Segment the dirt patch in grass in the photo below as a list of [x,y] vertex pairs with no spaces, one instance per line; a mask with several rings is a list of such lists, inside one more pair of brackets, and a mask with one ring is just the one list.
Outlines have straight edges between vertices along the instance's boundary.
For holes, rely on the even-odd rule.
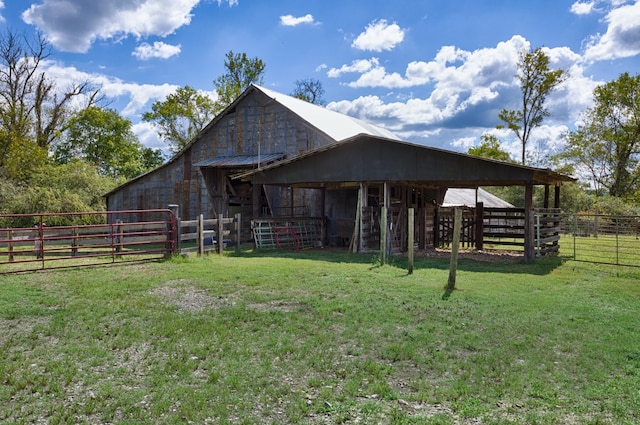
[[229,298],[212,296],[206,291],[193,285],[189,279],[180,279],[166,282],[150,291],[151,294],[160,298],[165,305],[177,307],[179,311],[188,312],[196,312],[235,305],[235,301]]
[[[476,250],[460,250],[458,256],[461,259],[471,259],[476,261],[506,263],[515,263],[523,260],[523,252],[500,250],[484,250],[480,251]],[[451,252],[449,249],[435,248],[430,248],[432,249],[421,250],[416,253],[416,257],[421,256],[428,258],[451,258]]]
[[264,303],[258,303],[250,304],[246,306],[254,310],[264,312],[271,311],[288,312],[292,312],[307,309],[309,306],[305,303],[286,301],[276,300],[268,302]]

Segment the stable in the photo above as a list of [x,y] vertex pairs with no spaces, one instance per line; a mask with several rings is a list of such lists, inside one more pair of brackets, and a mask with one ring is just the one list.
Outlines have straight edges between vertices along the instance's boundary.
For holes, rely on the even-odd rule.
[[[281,161],[236,177],[255,185],[274,185],[297,189],[313,189],[322,191],[323,210],[328,219],[327,236],[349,237],[351,246],[356,251],[380,248],[380,212],[386,211],[390,234],[389,245],[391,249],[405,250],[408,238],[406,231],[407,213],[413,211],[417,225],[415,238],[421,248],[440,244],[438,229],[442,227],[439,216],[448,188],[473,188],[477,190],[481,186],[525,186],[525,195],[522,224],[525,258],[533,258],[534,222],[533,189],[536,184],[545,186],[544,209],[550,209],[550,187],[554,188],[553,209],[559,209],[561,184],[574,179],[552,171],[481,158],[436,148],[368,135],[359,135],[352,138],[314,150],[287,160]],[[483,202],[476,202],[479,208],[473,216],[472,221],[483,221]],[[475,241],[476,247],[482,238]]]
[[[486,186],[524,186],[525,195],[521,229],[524,236],[525,258],[534,256],[533,188],[537,185],[545,186],[544,208],[560,207],[560,185],[573,179],[550,170],[517,165],[406,142],[388,130],[298,99],[257,86],[252,85],[167,163],[118,187],[106,195],[108,210],[150,210],[177,203],[181,218],[194,219],[200,214],[212,217],[241,216],[245,231],[241,238],[257,243],[268,237],[277,244],[278,233],[284,230],[316,245],[348,245],[357,252],[380,248],[380,224],[386,218],[391,230],[390,249],[402,251],[407,247],[406,221],[409,208],[416,214],[416,239],[420,247],[435,246],[443,242],[442,222],[444,197],[449,188],[478,188]],[[482,222],[485,217],[474,208],[473,222]],[[474,246],[480,248],[483,240],[476,232]],[[381,220],[382,207],[390,215]],[[551,187],[554,191],[551,205]]]

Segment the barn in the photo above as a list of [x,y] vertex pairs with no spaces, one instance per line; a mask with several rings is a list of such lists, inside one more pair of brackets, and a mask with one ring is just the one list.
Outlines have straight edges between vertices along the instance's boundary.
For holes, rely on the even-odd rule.
[[[178,204],[181,218],[193,219],[200,214],[210,217],[229,217],[239,213],[245,223],[278,217],[313,217],[322,219],[321,239],[325,243],[340,244],[349,241],[359,249],[373,248],[379,243],[375,240],[381,207],[388,208],[391,223],[398,225],[410,207],[418,211],[418,240],[421,245],[434,244],[434,218],[449,188],[478,188],[482,186],[518,185],[525,187],[525,210],[533,210],[533,186],[545,186],[545,207],[550,207],[550,188],[555,188],[553,206],[559,208],[559,186],[572,178],[548,170],[499,162],[441,149],[405,142],[388,130],[336,112],[253,84],[228,107],[211,121],[189,144],[165,164],[122,185],[106,195],[108,209],[112,211],[165,208],[171,204]],[[401,249],[405,241],[400,234],[394,243]]]

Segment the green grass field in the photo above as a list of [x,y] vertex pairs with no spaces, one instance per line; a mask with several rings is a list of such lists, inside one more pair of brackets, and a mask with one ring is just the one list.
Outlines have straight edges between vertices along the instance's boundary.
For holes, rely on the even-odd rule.
[[640,424],[640,270],[547,258],[530,263],[460,259],[456,289],[446,301],[442,298],[448,275],[449,259],[417,256],[414,273],[408,276],[403,258],[381,267],[373,255],[356,255],[338,251],[262,252],[245,251],[197,258],[0,276],[0,424],[47,423],[202,424]]

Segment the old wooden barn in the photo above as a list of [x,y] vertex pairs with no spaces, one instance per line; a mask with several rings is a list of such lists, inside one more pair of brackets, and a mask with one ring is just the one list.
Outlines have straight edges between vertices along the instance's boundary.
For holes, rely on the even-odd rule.
[[[256,237],[255,228],[267,225],[273,233],[276,219],[278,228],[292,228],[291,223],[312,219],[319,224],[311,234],[325,244],[349,245],[358,250],[374,249],[380,245],[376,238],[381,206],[390,211],[390,225],[402,229],[403,217],[411,207],[417,214],[417,240],[421,247],[438,243],[438,212],[448,188],[478,188],[482,186],[525,186],[525,235],[528,245],[532,247],[533,186],[544,185],[546,195],[543,207],[560,207],[559,186],[572,178],[548,170],[516,165],[405,142],[385,129],[277,92],[253,85],[218,116],[180,152],[164,165],[124,184],[106,195],[108,210],[136,210],[164,208],[171,204],[178,204],[180,217],[193,220],[199,213],[209,217],[228,217],[240,213],[244,223],[254,223],[254,234],[245,233],[245,238]],[[401,251],[407,236],[399,231],[394,233],[394,246]]]

